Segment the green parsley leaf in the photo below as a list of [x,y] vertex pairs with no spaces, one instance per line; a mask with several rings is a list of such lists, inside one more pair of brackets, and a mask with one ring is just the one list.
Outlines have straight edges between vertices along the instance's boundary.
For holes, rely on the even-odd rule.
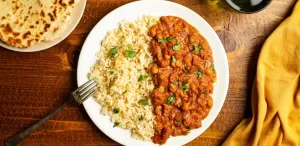
[[114,122],[113,128],[114,127],[115,127],[119,125],[121,123],[118,122]]
[[202,46],[200,46],[194,45],[194,50],[192,52],[194,53],[199,52],[202,48]]
[[143,120],[143,116],[140,116],[139,119],[139,121],[142,121]]
[[175,39],[175,37],[173,38],[169,37],[165,39],[169,42],[170,42]]
[[175,62],[177,61],[175,57],[173,55],[172,58],[172,62],[176,63]]
[[172,48],[175,52],[176,51],[180,50],[181,47],[180,44],[176,44],[172,46],[174,47]]
[[188,84],[184,84],[183,83],[182,88],[184,91],[185,92],[189,91],[189,85]]
[[183,119],[181,119],[176,123],[181,124],[183,123]]
[[118,114],[119,113],[119,109],[115,108],[113,110],[114,114]]
[[190,133],[190,129],[186,129],[186,133]]
[[213,64],[210,66],[212,67],[212,71],[215,72],[216,72],[215,67],[215,65]]
[[203,72],[199,71],[195,71],[195,74],[199,76],[197,77],[201,77],[205,74]]
[[149,100],[143,99],[142,99],[138,102],[142,105],[144,105],[144,106],[149,104],[148,101]]
[[163,43],[171,42],[171,41],[175,39],[175,36],[174,38],[168,37],[165,39],[158,39],[158,42]]
[[168,96],[167,103],[167,104],[171,104],[175,102],[175,97],[174,96],[170,96],[169,98]]
[[168,41],[164,39],[158,39],[158,42],[162,43],[166,43]]
[[138,77],[138,82],[144,81],[148,76],[146,75],[140,75],[139,79]]
[[178,85],[179,84],[178,81],[173,82],[174,85]]
[[129,58],[133,58],[137,55],[136,54],[134,51],[130,50],[126,50],[126,56]]
[[119,46],[115,46],[117,47],[112,48],[110,53],[110,57],[111,59],[115,58],[116,54],[117,56]]
[[114,74],[114,71],[109,71],[109,74],[112,74],[110,75]]

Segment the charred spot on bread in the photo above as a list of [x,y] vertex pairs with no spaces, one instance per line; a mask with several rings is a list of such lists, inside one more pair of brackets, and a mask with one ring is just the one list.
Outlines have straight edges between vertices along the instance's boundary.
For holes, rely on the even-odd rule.
[[14,37],[16,37],[20,35],[21,34],[17,32],[13,32]]
[[53,11],[54,17],[57,17],[57,12],[56,14],[57,11],[56,6]]
[[45,14],[43,10],[42,10],[40,14],[41,14],[42,17],[45,17]]
[[65,7],[66,6],[68,6],[66,4],[61,1],[63,0],[60,0],[59,3],[61,5]]
[[53,15],[50,13],[48,13],[48,17],[49,16],[51,21],[54,21],[55,20]]
[[24,22],[27,21],[27,20],[29,16],[26,16],[24,20]]
[[26,32],[25,35],[24,33],[22,37],[24,38],[22,39],[26,39],[30,34],[31,36],[31,32],[30,31]]
[[5,34],[13,33],[13,31],[9,24],[7,24],[4,28],[3,33],[4,31],[4,35]]
[[51,25],[49,24],[45,24],[44,31],[47,32]]
[[75,3],[75,0],[70,0],[69,3],[71,5]]

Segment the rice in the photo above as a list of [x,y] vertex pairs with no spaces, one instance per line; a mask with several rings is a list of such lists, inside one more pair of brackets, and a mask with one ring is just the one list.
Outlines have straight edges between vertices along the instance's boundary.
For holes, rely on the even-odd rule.
[[[95,97],[97,102],[102,105],[101,113],[109,116],[114,125],[123,128],[131,130],[132,138],[144,140],[151,140],[151,138],[154,134],[154,127],[155,123],[153,111],[153,107],[150,96],[154,88],[154,86],[149,70],[154,61],[150,51],[150,42],[152,38],[148,36],[148,31],[152,25],[156,24],[159,18],[148,16],[144,16],[133,22],[125,21],[121,21],[119,28],[113,30],[108,32],[105,38],[102,42],[102,46],[100,50],[97,54],[98,59],[96,64],[92,68],[88,76],[91,79],[95,79],[99,85],[99,91]],[[141,100],[147,100],[149,105],[142,105]],[[140,81],[141,77],[145,77],[143,81]],[[136,56],[135,56],[131,53],[136,53]]]

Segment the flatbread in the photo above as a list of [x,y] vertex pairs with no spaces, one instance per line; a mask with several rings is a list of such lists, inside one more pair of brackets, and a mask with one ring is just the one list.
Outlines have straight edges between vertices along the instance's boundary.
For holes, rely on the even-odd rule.
[[0,39],[9,45],[22,48],[27,48],[33,45],[42,41],[50,41],[58,37],[61,32],[65,29],[67,25],[70,21],[71,11],[73,7],[79,0],[0,0]]

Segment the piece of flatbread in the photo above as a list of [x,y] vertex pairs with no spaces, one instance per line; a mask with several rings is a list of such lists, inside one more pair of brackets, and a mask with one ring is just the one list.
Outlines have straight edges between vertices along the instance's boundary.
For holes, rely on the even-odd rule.
[[59,37],[60,33],[64,30],[70,21],[71,12],[73,7],[80,0],[0,0],[0,39],[6,43],[11,46],[22,48],[27,48],[33,45],[42,41],[50,41],[58,37]]

